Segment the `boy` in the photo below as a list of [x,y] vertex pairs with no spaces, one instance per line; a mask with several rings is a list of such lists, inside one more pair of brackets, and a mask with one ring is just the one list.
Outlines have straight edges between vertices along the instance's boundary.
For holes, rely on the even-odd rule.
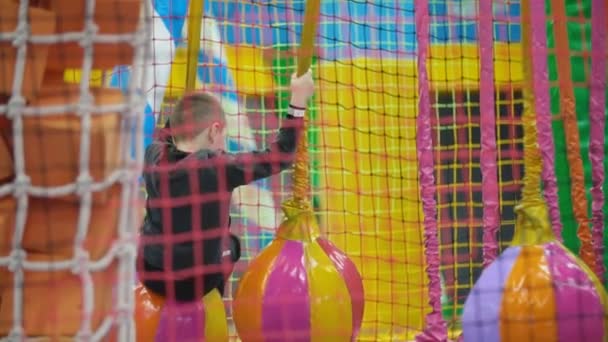
[[225,144],[224,128],[225,118],[219,101],[211,95],[203,93],[188,94],[177,103],[173,113],[158,138],[146,148],[144,178],[147,192],[146,213],[142,229],[142,246],[138,258],[138,269],[143,283],[149,291],[170,299],[181,301],[200,300],[205,294],[217,288],[221,293],[235,263],[240,257],[239,239],[229,233],[230,220],[229,215],[231,193],[235,188],[280,172],[291,166],[301,128],[307,102],[314,92],[314,85],[310,71],[301,77],[291,76],[291,101],[285,125],[279,130],[278,138],[268,150],[237,154],[224,154]]

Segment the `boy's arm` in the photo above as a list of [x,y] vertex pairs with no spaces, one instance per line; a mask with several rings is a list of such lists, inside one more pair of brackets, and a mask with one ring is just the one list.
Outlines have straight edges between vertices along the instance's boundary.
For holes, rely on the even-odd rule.
[[285,119],[276,139],[268,149],[244,153],[232,154],[224,154],[224,163],[218,167],[225,167],[226,182],[229,188],[233,189],[239,186],[279,173],[292,165],[298,141],[302,131],[304,121],[303,117],[305,110],[301,108],[291,106],[287,118]]
[[291,166],[303,125],[307,102],[314,93],[314,84],[311,69],[299,77],[293,73],[290,86],[291,97],[288,115],[281,129],[275,142],[266,150],[240,154],[226,155],[225,164],[218,167],[225,167],[226,181],[228,187],[232,189],[259,179],[265,178],[278,173]]

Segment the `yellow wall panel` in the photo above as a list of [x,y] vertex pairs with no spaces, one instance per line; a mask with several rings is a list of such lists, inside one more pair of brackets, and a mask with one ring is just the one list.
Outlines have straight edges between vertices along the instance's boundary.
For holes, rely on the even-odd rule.
[[[412,339],[424,326],[424,316],[429,311],[423,240],[422,214],[419,193],[416,147],[416,125],[418,89],[416,64],[414,60],[360,59],[322,62],[317,66],[318,82],[317,104],[319,108],[317,124],[321,131],[319,164],[321,175],[321,212],[323,229],[334,242],[346,251],[359,267],[363,277],[366,294],[366,308],[361,340],[388,341]],[[477,88],[479,77],[479,54],[477,45],[431,47],[428,68],[430,87],[435,90],[463,87]],[[518,45],[495,44],[495,81],[497,86],[510,86],[523,80]]]
[[413,78],[403,74],[408,70],[406,63],[398,62],[353,60],[351,64],[325,63],[318,66],[319,80],[319,122],[321,129],[320,144],[323,148],[320,155],[321,183],[321,204],[322,224],[329,237],[352,257],[362,273],[366,295],[366,308],[361,336],[361,340],[403,340],[411,338],[422,328],[427,299],[422,247],[416,166],[415,131],[415,98]]

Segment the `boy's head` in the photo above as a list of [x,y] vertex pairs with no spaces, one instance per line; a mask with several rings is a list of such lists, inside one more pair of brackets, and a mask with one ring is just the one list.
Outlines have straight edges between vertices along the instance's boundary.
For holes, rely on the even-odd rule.
[[220,101],[214,96],[208,93],[200,92],[193,92],[186,95],[176,103],[172,114],[169,119],[170,126],[175,143],[179,149],[189,152],[193,152],[202,149],[207,149],[215,151],[223,151],[225,148],[225,116]]

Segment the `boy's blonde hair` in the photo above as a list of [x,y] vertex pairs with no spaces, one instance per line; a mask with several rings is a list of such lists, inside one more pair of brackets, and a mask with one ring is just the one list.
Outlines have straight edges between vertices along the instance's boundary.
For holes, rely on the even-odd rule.
[[215,122],[225,123],[225,116],[219,99],[214,94],[203,92],[193,92],[185,95],[174,105],[173,112],[169,118],[169,122],[173,136],[176,141],[180,141],[193,138]]

